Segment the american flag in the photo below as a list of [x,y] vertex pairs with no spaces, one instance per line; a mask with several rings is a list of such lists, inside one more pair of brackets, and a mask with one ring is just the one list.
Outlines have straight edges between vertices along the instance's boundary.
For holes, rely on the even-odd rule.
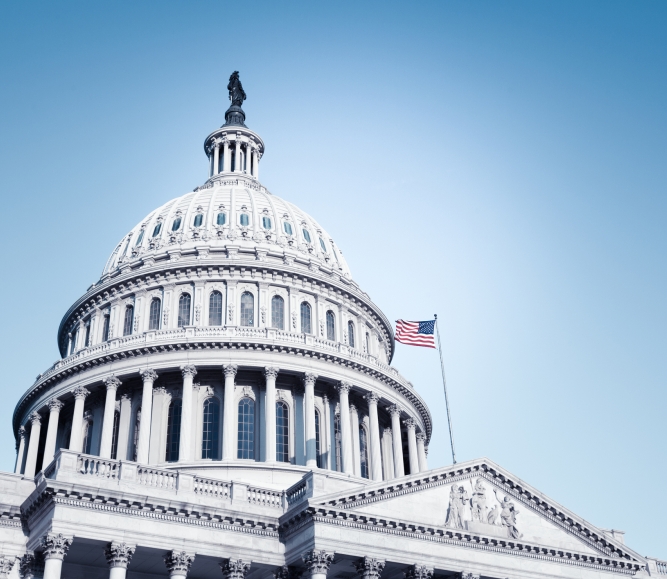
[[396,341],[409,345],[435,348],[434,334],[435,324],[435,320],[423,321],[414,321],[396,320],[396,333],[395,337]]

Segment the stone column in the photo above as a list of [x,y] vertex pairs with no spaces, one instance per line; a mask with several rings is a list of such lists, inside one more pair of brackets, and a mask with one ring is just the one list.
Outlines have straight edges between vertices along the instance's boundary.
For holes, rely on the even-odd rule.
[[105,555],[110,568],[109,579],[125,579],[128,566],[135,551],[136,547],[128,545],[125,542],[113,542],[109,543],[105,551]]
[[253,169],[252,174],[253,177],[256,177],[257,161],[257,153],[256,149],[252,149],[252,165]]
[[314,550],[303,555],[302,558],[304,562],[311,579],[326,579],[328,570],[334,559],[334,554],[330,554],[323,550]]
[[104,383],[106,387],[106,395],[104,408],[99,457],[108,459],[111,458],[112,443],[113,437],[113,427],[115,410],[116,396],[117,389],[121,385],[121,381],[113,375],[104,379]]
[[238,369],[237,365],[231,364],[223,365],[223,370],[225,377],[224,397],[223,420],[223,460],[232,460],[236,457],[235,448],[236,438],[234,430],[235,424],[234,418],[235,412],[234,398],[235,378]]
[[32,425],[30,435],[26,462],[24,476],[28,478],[33,478],[35,474],[38,450],[41,428],[41,416],[36,412],[32,412],[29,417]]
[[370,450],[371,474],[371,479],[377,481],[382,480],[382,468],[381,455],[380,436],[377,404],[379,400],[379,396],[374,392],[370,392],[365,396],[369,409]]
[[51,463],[55,455],[59,417],[60,412],[64,405],[64,403],[57,399],[52,399],[47,405],[50,411],[49,416],[42,466],[46,466]]
[[386,481],[395,478],[395,473],[393,455],[393,443],[392,441],[393,437],[391,428],[388,427],[383,429],[383,449],[382,449],[384,460],[384,477]]
[[352,442],[350,430],[349,392],[351,385],[345,382],[341,382],[338,387],[340,410],[341,438],[341,451],[343,463],[343,472],[347,474],[353,474]]
[[359,420],[357,408],[354,404],[350,404],[350,425],[352,441],[353,470],[355,475],[360,477],[361,475],[360,446],[359,427]]
[[397,405],[392,405],[388,410],[391,416],[392,422],[392,442],[394,462],[394,473],[396,478],[404,476],[403,452],[401,436],[400,423],[401,408]]
[[195,558],[195,554],[189,554],[183,551],[176,551],[174,550],[168,555],[164,557],[165,563],[168,570],[170,578],[176,578],[185,579]]
[[330,405],[328,396],[325,394],[322,399],[323,399],[324,412],[321,417],[320,432],[322,452],[321,468],[331,469],[331,446],[330,419]]
[[26,431],[24,426],[21,426],[18,432],[20,441],[17,453],[17,458],[15,468],[15,474],[20,474],[23,462],[24,455],[25,451],[25,445]]
[[261,156],[258,149],[255,152],[255,159],[256,163],[255,164],[255,169],[254,176],[258,181],[259,177],[259,163]]
[[237,138],[235,141],[235,145],[234,172],[241,173],[242,169],[240,161],[241,153],[241,141]]
[[43,579],[60,579],[61,575],[63,560],[73,540],[72,538],[66,537],[61,534],[48,533],[42,540],[42,545],[45,562]]
[[231,559],[228,559],[221,562],[220,565],[222,573],[224,579],[244,579],[252,563],[246,563],[240,559],[235,560]]
[[425,447],[426,435],[423,433],[417,433],[416,438],[417,449],[419,466],[419,471],[423,472],[428,470],[427,459]]
[[407,430],[409,458],[410,474],[415,474],[420,471],[417,451],[416,436],[416,423],[413,418],[409,418],[404,421]]
[[306,466],[312,468],[317,467],[316,431],[315,430],[315,413],[314,386],[317,379],[317,375],[313,373],[306,373],[303,380],[305,392],[304,404],[305,408],[305,433],[306,455]]
[[416,564],[409,567],[408,570],[404,571],[405,579],[433,579],[434,569],[421,565]]
[[355,562],[354,565],[360,578],[361,579],[379,579],[385,565],[384,561],[369,557],[364,557],[364,558]]
[[[132,423],[131,409],[132,405],[131,397],[126,393],[122,393],[120,400],[120,408],[118,434],[116,459],[123,460],[127,460],[128,458],[128,452],[131,433],[130,430]],[[129,460],[133,460],[134,456],[130,456]]]
[[229,146],[229,142],[225,139],[223,142],[223,172],[230,172],[230,163]]
[[183,379],[182,405],[180,435],[179,444],[179,461],[189,461],[193,460],[192,444],[192,412],[193,380],[197,372],[195,365],[185,365],[181,367]]
[[265,395],[266,404],[265,413],[266,417],[265,444],[266,462],[276,462],[276,378],[280,369],[273,367],[265,367],[266,389],[266,397]]
[[141,419],[139,429],[139,437],[137,445],[137,462],[141,464],[147,464],[149,457],[150,435],[152,418],[153,388],[154,383],[157,378],[157,373],[152,369],[145,369],[140,371],[140,375],[143,381],[142,401],[141,410]]
[[214,176],[218,174],[219,172],[219,143],[214,144],[213,159],[213,170],[212,175]]
[[77,452],[82,452],[83,436],[83,419],[85,400],[90,393],[86,388],[79,386],[73,392],[75,400],[74,408],[73,412],[71,432],[69,444],[69,450]]

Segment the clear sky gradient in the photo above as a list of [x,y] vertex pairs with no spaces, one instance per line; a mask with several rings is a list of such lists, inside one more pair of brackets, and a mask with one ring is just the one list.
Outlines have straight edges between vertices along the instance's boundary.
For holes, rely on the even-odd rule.
[[[355,278],[392,320],[440,318],[458,455],[461,461],[487,456],[597,526],[625,530],[627,543],[643,554],[667,559],[667,502],[666,285],[667,5],[663,2],[254,2],[1,2],[0,7],[0,191],[2,198],[1,300],[0,469],[12,470],[15,456],[10,416],[20,395],[57,359],[56,330],[63,313],[99,276],[109,254],[123,235],[152,209],[206,181],[205,136],[224,122],[227,78],[238,69],[246,92],[247,124],[267,142],[260,178],[269,189],[315,216],[343,249]],[[451,463],[437,352],[398,344],[393,362],[427,400],[435,422],[429,455],[431,467]]]

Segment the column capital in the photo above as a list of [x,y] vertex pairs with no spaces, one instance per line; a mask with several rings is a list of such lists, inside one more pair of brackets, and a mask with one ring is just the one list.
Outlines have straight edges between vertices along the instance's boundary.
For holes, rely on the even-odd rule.
[[434,569],[423,565],[416,564],[409,567],[408,570],[404,571],[405,579],[432,579],[434,571]]
[[471,572],[466,571],[462,571],[460,575],[461,579],[480,579],[480,574],[476,574]]
[[123,568],[127,568],[136,549],[136,546],[132,546],[122,542],[115,542],[115,541],[108,544],[105,550],[105,555],[110,568],[114,568],[118,567]]
[[270,367],[268,366],[264,368],[264,372],[266,379],[272,378],[273,379],[277,378],[277,376],[279,372],[279,368],[275,367]]
[[4,557],[0,557],[0,575],[4,577],[8,577],[11,571],[14,566],[16,559],[15,557],[6,556]]
[[310,372],[306,372],[303,377],[304,386],[310,384],[314,385],[318,377],[318,375]]
[[380,576],[385,565],[385,561],[369,557],[365,557],[357,561],[354,564],[358,574],[363,579],[378,579]]
[[112,375],[107,377],[102,381],[105,385],[107,390],[117,390],[122,384],[122,382],[114,375]]
[[394,416],[398,416],[400,417],[402,411],[402,407],[397,404],[395,404],[388,407],[387,406],[387,410],[392,417]]
[[379,395],[375,392],[373,391],[369,391],[364,397],[368,404],[377,404],[380,399]]
[[244,579],[252,563],[246,563],[240,559],[235,560],[233,559],[228,559],[220,562],[220,566],[224,579]]
[[23,578],[28,578],[32,579],[34,577],[36,558],[33,552],[27,551],[24,555],[20,557],[19,562],[19,575]]
[[412,418],[407,418],[407,419],[403,421],[403,423],[408,430],[416,431],[416,427],[417,425],[416,421]]
[[196,376],[197,372],[196,366],[192,365],[184,365],[180,367],[182,374],[184,378],[188,376],[192,377]]
[[60,410],[64,407],[64,403],[58,399],[55,398],[53,399],[47,403],[47,407],[48,407],[50,412],[60,412]]
[[78,399],[85,400],[85,399],[90,393],[91,392],[84,387],[83,386],[79,386],[72,391],[74,398],[78,400]]
[[339,395],[343,393],[348,393],[351,388],[351,384],[347,382],[341,381],[336,387],[339,394]]
[[311,574],[326,574],[330,566],[334,560],[334,554],[327,553],[325,550],[313,550],[302,555],[302,559]]
[[73,539],[74,538],[66,537],[62,534],[48,533],[42,538],[42,548],[45,559],[58,559],[63,560],[68,550],[72,543]]
[[18,430],[19,437],[23,439],[25,439],[27,434],[25,426],[20,426]]
[[426,441],[426,434],[421,432],[420,432],[416,434],[416,438],[418,442],[421,442],[425,443]]
[[383,435],[393,436],[392,435],[392,431],[391,427],[385,427],[383,430]]
[[176,551],[174,550],[164,557],[165,564],[169,572],[170,576],[177,575],[187,575],[195,558],[195,554],[189,554],[183,551]]
[[274,579],[299,579],[302,573],[302,571],[294,567],[285,565],[276,569],[273,574]]
[[41,416],[37,411],[33,412],[29,415],[29,419],[33,425],[37,424],[41,424]]
[[144,382],[148,381],[153,382],[158,379],[158,375],[156,371],[150,368],[146,368],[139,371],[139,373],[141,377]]
[[351,403],[350,402],[349,407],[350,413],[357,413],[357,408],[355,404]]
[[226,378],[230,376],[233,377],[237,374],[238,368],[239,367],[235,364],[227,364],[222,366],[223,372]]

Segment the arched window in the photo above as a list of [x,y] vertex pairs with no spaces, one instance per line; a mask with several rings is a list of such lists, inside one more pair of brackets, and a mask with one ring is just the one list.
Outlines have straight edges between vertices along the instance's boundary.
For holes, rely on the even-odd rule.
[[174,220],[172,226],[172,231],[176,231],[180,228],[181,222],[182,220],[180,216],[175,219]]
[[276,460],[279,462],[290,462],[289,453],[289,408],[285,402],[280,401],[276,403]]
[[133,454],[132,461],[137,462],[137,453],[139,437],[141,418],[141,407],[139,407],[136,412],[135,419],[133,435]]
[[178,321],[178,327],[190,325],[191,303],[191,297],[189,293],[182,293],[179,298]]
[[327,249],[324,241],[320,236],[319,240],[321,248],[324,253],[327,253]]
[[242,459],[249,459],[254,460],[254,444],[255,402],[250,398],[244,398],[239,402],[238,409],[238,447],[237,458]]
[[91,344],[91,338],[90,334],[91,328],[91,322],[90,317],[85,323],[85,334],[84,347],[88,348]]
[[351,320],[349,321],[348,322],[348,338],[349,346],[353,348],[355,347],[355,331],[354,324]]
[[272,226],[272,222],[270,217],[266,216],[262,216],[262,224],[264,229],[270,230]]
[[240,322],[241,326],[254,326],[254,297],[252,293],[248,292],[244,292],[241,297],[241,317]]
[[161,300],[158,298],[153,298],[150,305],[149,314],[149,330],[160,330],[161,306]]
[[340,418],[340,414],[335,414],[334,421],[335,448],[335,465],[336,471],[342,471],[342,438]]
[[225,225],[226,221],[226,213],[222,212],[221,212],[217,214],[216,224],[220,226],[221,226]]
[[321,423],[320,412],[316,408],[315,413],[315,424],[316,446],[316,459],[318,467],[323,468],[322,462],[321,443]]
[[326,336],[328,340],[335,341],[335,319],[334,314],[330,309],[326,314]]
[[112,438],[111,457],[113,459],[117,459],[118,443],[119,427],[119,423],[120,413],[116,411],[114,415],[112,434]]
[[161,231],[162,222],[158,222],[155,226],[152,235],[152,237],[155,237],[159,235]]
[[201,227],[203,219],[203,214],[200,213],[195,216],[193,226],[196,227]]
[[110,317],[107,313],[106,315],[105,313],[103,322],[102,339],[105,342],[109,340],[109,331]]
[[311,305],[307,302],[302,302],[300,307],[301,325],[301,332],[309,335],[312,331],[311,326]]
[[210,295],[209,302],[209,326],[222,326],[222,296],[221,292],[217,291],[213,291]]
[[219,428],[220,404],[218,400],[214,398],[209,398],[204,401],[203,412],[202,452],[202,459],[212,459],[217,460],[219,457],[218,451],[219,443]]
[[284,330],[284,300],[281,296],[273,295],[271,302],[271,323],[272,327],[277,329]]
[[292,236],[293,234],[293,232],[291,224],[289,222],[285,221],[284,224],[284,230],[287,235]]
[[361,477],[369,479],[369,466],[368,443],[367,434],[365,429],[360,424],[359,429],[360,455]]
[[123,336],[127,336],[132,334],[133,319],[133,315],[134,309],[132,305],[128,305],[125,310],[123,332]]
[[307,229],[303,228],[302,231],[303,236],[305,241],[310,244],[311,243],[311,239],[309,231]]
[[145,229],[141,229],[139,235],[135,244],[135,248],[136,247],[140,246],[143,240]]
[[249,215],[245,213],[241,213],[243,214],[240,214],[240,225],[243,226],[248,226],[249,224]]
[[181,399],[175,399],[171,401],[168,411],[167,431],[166,452],[166,460],[169,462],[176,462],[179,458],[179,445],[182,407],[182,403]]
[[93,431],[93,420],[91,419],[85,421],[84,428],[85,430],[83,444],[83,452],[86,454],[91,454],[92,439]]

